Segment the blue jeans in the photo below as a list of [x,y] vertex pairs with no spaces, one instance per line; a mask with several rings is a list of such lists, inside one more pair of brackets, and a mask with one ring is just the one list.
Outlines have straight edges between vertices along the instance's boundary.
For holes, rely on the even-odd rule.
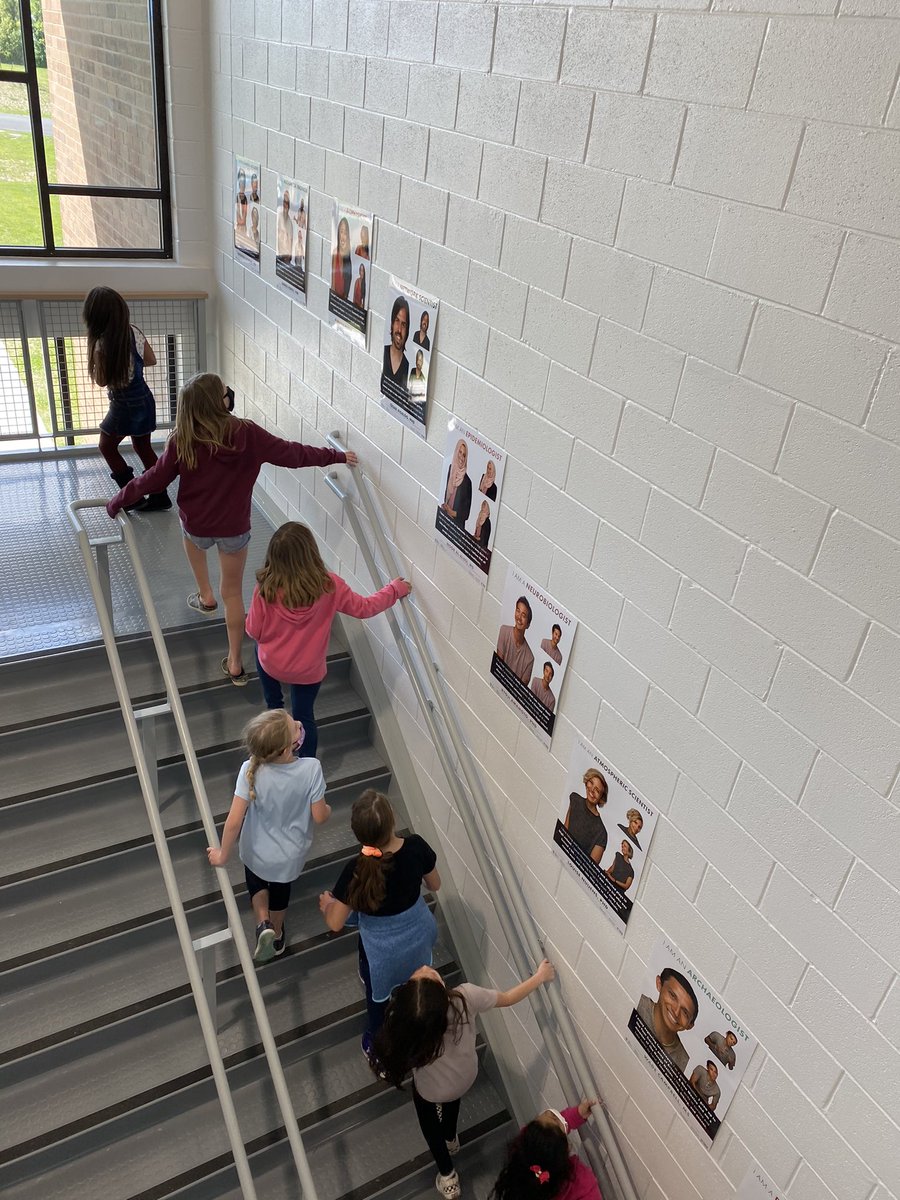
[[367,1014],[367,1031],[372,1039],[382,1026],[389,1001],[378,1002],[373,1000],[369,965],[361,935],[358,942],[358,957],[359,973],[365,987]]
[[[317,752],[318,734],[314,713],[314,704],[322,682],[320,682],[312,684],[290,684],[292,716],[304,726],[305,736],[299,752],[299,757],[315,757]],[[267,708],[272,709],[284,708],[284,698],[282,684],[266,673],[261,665],[257,647],[256,654],[257,669]]]

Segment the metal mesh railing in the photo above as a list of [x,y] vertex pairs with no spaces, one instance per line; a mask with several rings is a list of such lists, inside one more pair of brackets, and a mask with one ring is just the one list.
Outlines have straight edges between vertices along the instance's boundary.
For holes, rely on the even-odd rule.
[[0,441],[4,442],[34,438],[38,433],[38,421],[21,302],[2,300],[0,304]]

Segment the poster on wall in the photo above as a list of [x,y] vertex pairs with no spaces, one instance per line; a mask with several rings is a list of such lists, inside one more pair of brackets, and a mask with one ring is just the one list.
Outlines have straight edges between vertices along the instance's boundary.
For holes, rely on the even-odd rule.
[[788,1200],[782,1189],[777,1188],[768,1177],[756,1167],[751,1167],[745,1176],[735,1196],[735,1200]]
[[426,435],[428,381],[430,374],[432,351],[437,326],[438,300],[391,275],[389,282],[386,311],[381,382],[382,406],[421,438]]
[[493,550],[497,514],[506,460],[505,452],[476,431],[454,418],[448,431],[441,476],[435,527],[435,541],[462,565],[482,586],[486,586]]
[[275,270],[277,279],[292,296],[306,302],[306,245],[309,204],[309,188],[307,184],[279,175],[277,183],[275,221],[276,235],[276,251]]
[[[564,798],[553,836],[554,850],[583,887],[599,905],[601,911],[619,933],[624,935],[644,868],[658,815],[654,807],[593,747],[579,737],[573,746]],[[560,636],[560,625],[555,625],[546,656],[560,653],[552,642]]]
[[664,935],[658,942],[649,961],[641,995],[628,1023],[634,1047],[660,1078],[679,1110],[707,1146],[714,1140],[722,1120],[746,1070],[757,1043],[731,1011],[729,1005],[713,991]]
[[247,263],[259,269],[261,232],[260,164],[235,154],[233,172],[234,186],[233,239],[235,252]]
[[497,643],[490,665],[491,686],[514,710],[546,746],[550,747],[556,720],[558,699],[562,687],[577,624],[577,620],[539,586],[510,563],[504,589]]
[[357,344],[364,347],[366,343],[372,249],[373,214],[335,201],[333,205],[331,243],[331,272],[328,309],[333,318],[332,325],[341,330]]

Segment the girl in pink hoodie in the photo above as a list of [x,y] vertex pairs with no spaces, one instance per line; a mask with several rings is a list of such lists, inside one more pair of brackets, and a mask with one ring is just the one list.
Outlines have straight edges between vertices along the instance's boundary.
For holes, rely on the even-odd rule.
[[313,706],[326,672],[326,656],[333,619],[338,612],[362,619],[379,614],[410,593],[412,585],[399,577],[369,597],[356,595],[340,577],[326,569],[311,529],[297,522],[288,522],[279,528],[270,541],[263,567],[257,573],[257,582],[246,620],[246,631],[256,642],[257,668],[268,709],[284,708],[282,684],[290,684],[292,716],[304,726],[305,736],[300,752],[303,757],[316,757],[318,735]]
[[578,1156],[569,1153],[568,1134],[584,1124],[597,1100],[583,1100],[580,1104],[560,1111],[553,1109],[545,1110],[522,1129],[508,1147],[506,1163],[491,1193],[491,1200],[603,1200],[596,1178]]

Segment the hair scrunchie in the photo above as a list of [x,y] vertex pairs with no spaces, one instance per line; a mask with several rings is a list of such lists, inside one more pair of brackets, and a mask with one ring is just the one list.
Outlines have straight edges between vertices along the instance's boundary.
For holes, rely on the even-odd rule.
[[550,1177],[549,1172],[543,1169],[536,1164],[531,1165],[530,1170],[535,1176],[541,1185],[546,1184],[549,1180]]
[[361,848],[361,852],[363,856],[368,857],[381,858],[383,854],[382,850],[374,846],[363,845]]

